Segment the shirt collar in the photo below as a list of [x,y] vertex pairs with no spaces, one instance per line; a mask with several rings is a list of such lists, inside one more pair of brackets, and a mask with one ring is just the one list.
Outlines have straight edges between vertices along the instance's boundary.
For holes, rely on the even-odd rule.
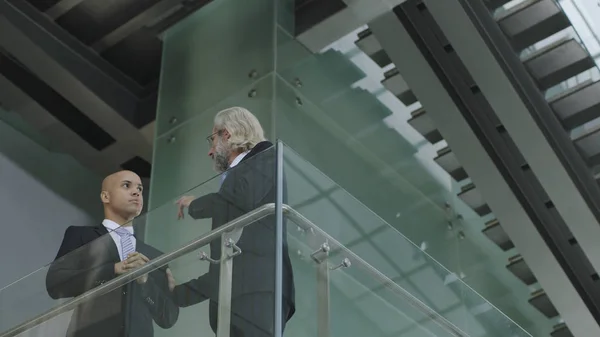
[[[119,227],[121,227],[120,225],[113,221],[108,219],[104,219],[102,223],[105,228],[110,232],[111,232],[115,230]],[[122,226],[133,235],[134,233],[134,231],[133,226]]]
[[239,164],[243,159],[249,152],[249,150],[238,155],[232,162],[229,167],[230,168],[232,168]]

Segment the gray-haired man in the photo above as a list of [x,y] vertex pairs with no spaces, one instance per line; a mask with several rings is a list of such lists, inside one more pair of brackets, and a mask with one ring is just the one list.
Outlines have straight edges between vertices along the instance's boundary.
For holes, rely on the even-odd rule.
[[[263,129],[256,117],[244,108],[234,107],[219,112],[215,117],[212,133],[208,138],[210,148],[208,154],[213,159],[215,171],[222,173],[222,184],[219,192],[197,197],[185,196],[178,201],[179,210],[178,217],[183,218],[185,207],[193,219],[212,218],[212,229],[216,229],[226,223],[265,204],[274,202],[276,190],[275,177],[275,151],[265,151],[274,145],[265,139]],[[275,216],[270,216],[245,227],[237,243],[243,253],[236,257],[233,264],[231,320],[231,336],[258,337],[274,336],[275,240]],[[211,264],[208,273],[176,287],[174,291],[176,302],[182,307],[193,305],[208,299],[210,303],[210,322],[212,329],[216,332],[217,320],[219,273],[219,265]],[[283,304],[282,309],[283,327],[295,312],[295,295],[292,269],[287,247],[286,233],[284,227],[283,268]],[[211,259],[219,259],[221,255],[220,239],[211,242]]]

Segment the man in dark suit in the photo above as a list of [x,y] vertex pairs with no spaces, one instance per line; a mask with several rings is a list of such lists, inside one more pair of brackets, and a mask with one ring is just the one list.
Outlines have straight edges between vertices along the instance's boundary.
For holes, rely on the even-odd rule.
[[[208,155],[213,159],[216,172],[223,173],[219,192],[197,197],[185,196],[178,201],[180,218],[184,217],[184,209],[188,208],[189,215],[195,219],[212,218],[212,229],[216,229],[226,223],[265,204],[275,202],[276,190],[276,158],[272,143],[265,141],[262,127],[254,115],[245,109],[236,107],[221,111],[216,116],[212,135],[208,137],[210,148]],[[257,222],[253,223],[233,235],[238,238],[237,243],[242,253],[234,258],[233,263],[231,317],[231,337],[266,337],[274,335],[275,269],[275,216],[269,216]],[[183,307],[190,306],[206,300],[210,301],[209,307],[210,323],[212,328],[216,333],[218,308],[219,264],[210,264],[209,272],[196,279],[175,287],[174,293],[176,302]],[[295,295],[292,268],[288,252],[285,228],[284,223],[283,266],[283,289],[282,322],[283,327],[295,312]],[[221,240],[216,240],[210,243],[210,257],[215,260],[221,258]]]
[[[101,226],[89,227],[78,227],[74,226],[67,228],[59,251],[47,274],[46,285],[49,295],[55,299],[73,297],[77,296],[120,275],[140,267],[152,259],[160,256],[161,252],[143,242],[134,235],[132,220],[141,213],[143,204],[141,180],[137,174],[129,171],[121,171],[109,176],[103,181],[101,197],[104,207],[105,219]],[[179,309],[172,299],[172,292],[175,282],[168,268],[161,268],[141,277],[133,282],[90,301],[84,302],[75,309],[67,333],[67,337],[153,337],[153,321],[163,328],[171,328],[178,319]]]

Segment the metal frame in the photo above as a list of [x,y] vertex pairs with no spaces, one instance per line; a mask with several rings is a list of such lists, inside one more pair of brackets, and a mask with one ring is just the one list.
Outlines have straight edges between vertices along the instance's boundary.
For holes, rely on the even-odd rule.
[[378,280],[383,285],[405,300],[426,317],[430,318],[433,322],[448,332],[450,336],[459,337],[469,337],[469,335],[456,326],[399,285],[372,266],[332,237],[297,211],[288,205],[284,205],[283,210],[287,218],[305,230],[313,232],[325,240],[329,248],[331,254],[341,255],[346,256],[339,265],[333,267],[329,267],[329,271],[352,265],[357,267],[363,270]]
[[319,264],[316,270],[317,276],[316,289],[317,287],[316,297],[317,303],[317,337],[328,337],[331,331],[330,324],[330,274],[329,276],[330,269],[326,261]]
[[[317,337],[328,337],[331,331],[330,324],[330,274],[329,276],[330,269],[326,259],[317,265],[316,272],[316,277],[317,281],[316,284],[317,292],[316,290],[317,312]],[[324,252],[326,258],[328,257],[329,251]]]
[[[371,29],[423,105],[427,107],[430,116],[459,159],[498,218],[518,249],[555,303],[557,307],[575,335],[586,336],[600,334],[600,329],[569,277],[538,231],[530,216],[530,210],[524,207],[509,184],[506,176],[499,168],[490,154],[468,122],[455,101],[456,95],[450,93],[454,89],[442,82],[421,49],[423,46],[418,44],[393,12],[387,13],[369,24]],[[457,23],[456,16],[446,14],[449,21]]]
[[233,275],[233,248],[234,244],[228,232],[222,235],[221,242],[221,249],[222,255],[220,261],[220,266],[218,306],[218,319],[216,337],[228,337],[230,334],[231,310],[232,277]]
[[284,144],[279,140],[276,144],[276,194],[275,207],[276,227],[275,232],[276,238],[275,243],[276,245],[275,250],[276,254],[275,259],[275,301],[274,306],[275,310],[274,331],[274,337],[281,337],[283,332],[282,312],[283,292],[283,241],[283,207],[284,189],[283,166],[283,160]]

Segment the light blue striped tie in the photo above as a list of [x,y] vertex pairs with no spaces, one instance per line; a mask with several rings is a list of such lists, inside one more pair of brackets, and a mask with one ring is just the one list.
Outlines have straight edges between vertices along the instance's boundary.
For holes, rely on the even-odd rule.
[[121,240],[121,244],[122,260],[125,260],[128,256],[130,254],[134,252],[135,251],[132,238],[130,238],[134,235],[126,229],[122,227],[115,228],[115,232],[120,236]]

